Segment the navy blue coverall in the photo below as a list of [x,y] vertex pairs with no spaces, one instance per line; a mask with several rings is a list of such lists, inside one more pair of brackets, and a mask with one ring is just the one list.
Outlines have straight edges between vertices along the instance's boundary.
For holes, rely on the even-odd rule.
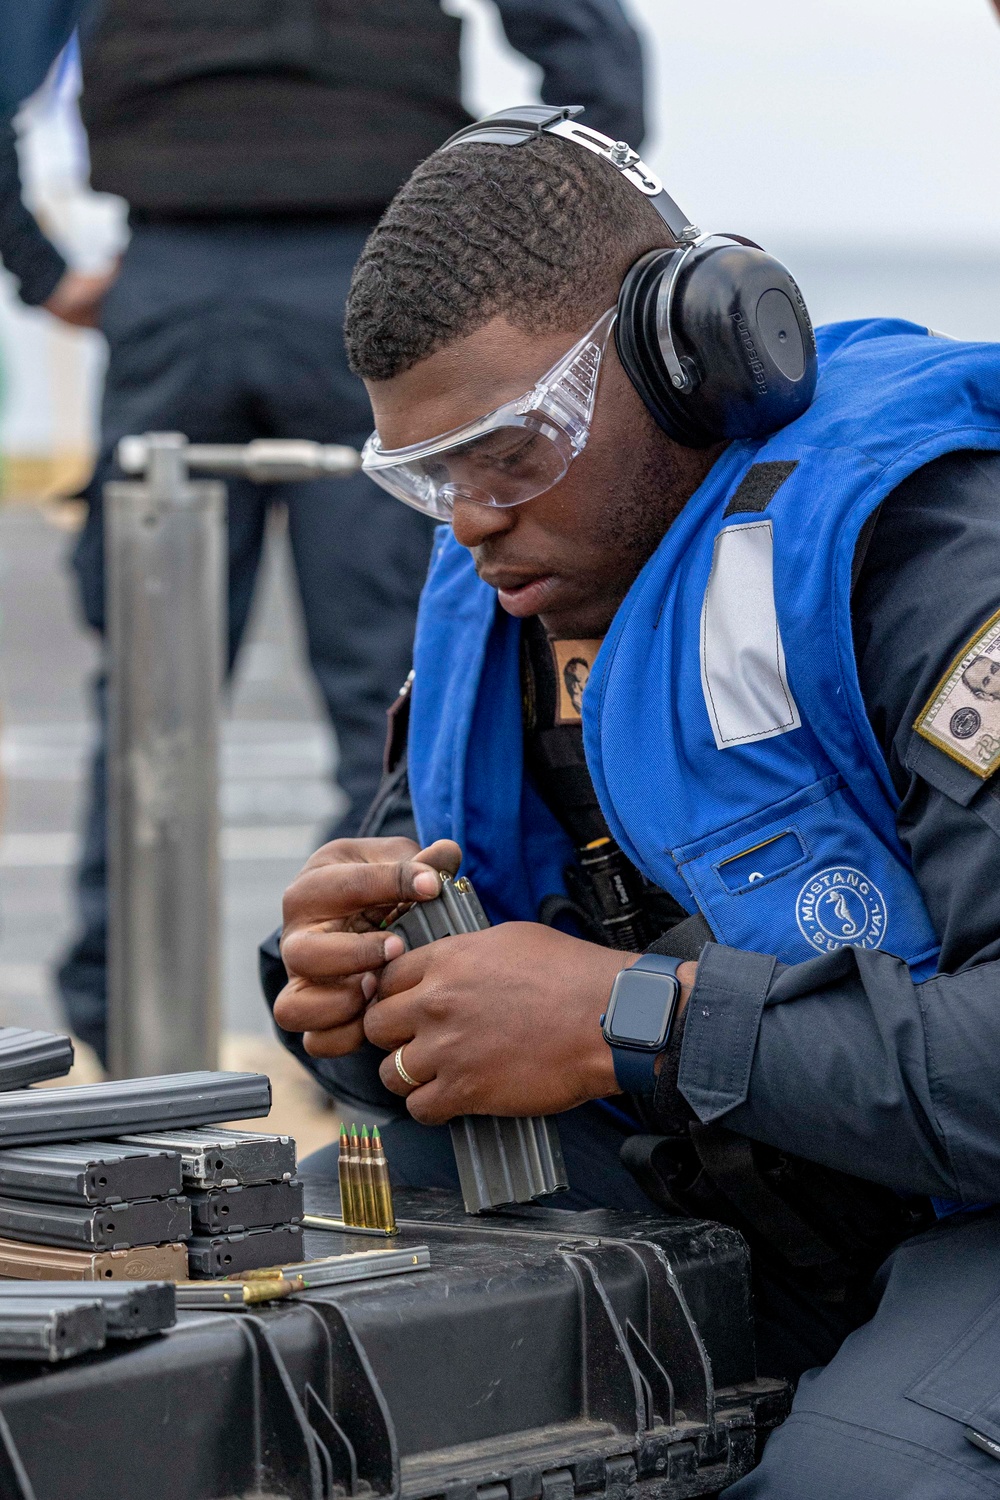
[[[341,334],[350,274],[376,219],[314,213],[145,220],[133,215],[131,241],[101,316],[109,351],[97,464],[87,491],[90,512],[73,558],[86,619],[98,632],[104,629],[102,487],[117,472],[113,454],[121,436],[153,430],[182,431],[193,443],[245,442],[257,437],[295,437],[360,446],[372,427],[367,395],[348,369]],[[361,477],[276,486],[229,480],[229,665],[234,661],[248,618],[270,504],[286,505],[311,669],[338,735],[338,781],[349,802],[338,832],[354,832],[379,783],[386,711],[409,670],[415,614],[431,546],[432,524]],[[511,44],[542,68],[544,100],[583,102],[588,124],[638,144],[644,130],[642,58],[638,39],[616,0],[498,0],[501,19]],[[62,999],[72,1030],[103,1056],[105,1041],[107,912],[104,736],[94,758],[78,892],[81,929],[58,973]],[[21,203],[12,130],[0,118],[0,257],[21,282],[21,298],[36,305],[48,299],[66,266]],[[23,17],[11,18],[8,66],[37,64],[41,41]],[[38,27],[50,13],[53,38],[64,36],[66,6],[39,6]],[[97,713],[104,723],[104,678],[96,683]]]

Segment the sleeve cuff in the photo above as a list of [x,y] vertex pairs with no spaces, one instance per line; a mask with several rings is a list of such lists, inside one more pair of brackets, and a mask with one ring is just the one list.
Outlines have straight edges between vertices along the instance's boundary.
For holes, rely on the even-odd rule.
[[679,1092],[704,1124],[717,1119],[746,1101],[752,1064],[762,1012],[776,964],[776,958],[713,944],[705,948],[700,959],[695,983],[686,1011],[678,1081]]
[[23,268],[9,268],[19,274],[20,285],[19,294],[20,300],[28,306],[38,306],[44,304],[53,293],[67,269],[67,263],[55,248],[40,235],[36,252],[30,264]]
[[262,990],[269,1007],[273,1009],[275,1001],[287,982],[287,974],[281,957],[280,948],[281,929],[279,927],[261,943],[259,949],[259,976]]

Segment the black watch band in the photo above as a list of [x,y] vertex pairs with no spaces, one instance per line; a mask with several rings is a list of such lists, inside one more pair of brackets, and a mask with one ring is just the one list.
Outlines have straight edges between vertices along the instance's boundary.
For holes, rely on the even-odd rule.
[[650,1094],[656,1082],[655,1060],[667,1045],[680,993],[677,970],[682,960],[664,955],[648,953],[616,977],[607,1010],[601,1019],[603,1034],[612,1050],[616,1081],[625,1093]]

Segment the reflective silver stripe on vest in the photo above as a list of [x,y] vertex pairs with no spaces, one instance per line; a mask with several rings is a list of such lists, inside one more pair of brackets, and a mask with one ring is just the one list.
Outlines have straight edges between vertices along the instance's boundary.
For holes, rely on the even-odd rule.
[[725,528],[715,539],[712,567],[702,609],[700,657],[703,694],[718,749],[751,743],[788,732],[800,726],[800,717],[787,683],[785,659],[774,602],[772,526],[770,520],[756,519]]

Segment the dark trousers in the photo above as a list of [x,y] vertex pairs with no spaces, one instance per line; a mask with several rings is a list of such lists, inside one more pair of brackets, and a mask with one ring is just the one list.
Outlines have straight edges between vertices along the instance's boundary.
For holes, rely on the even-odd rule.
[[[897,1249],[876,1277],[877,1309],[870,1321],[850,1332],[844,1327],[819,1366],[800,1378],[791,1416],[769,1439],[760,1467],[724,1492],[724,1500],[961,1500],[1000,1495],[1000,1462],[969,1441],[967,1428],[1000,1445],[1000,1210],[953,1218]],[[426,1128],[398,1112],[398,1102],[374,1080],[375,1051],[367,1048],[353,1058],[313,1068],[336,1098],[345,1098],[346,1114],[370,1101],[389,1122],[380,1126],[394,1180],[401,1186],[459,1188],[447,1128]],[[560,1116],[560,1130],[571,1190],[549,1200],[550,1206],[570,1209],[600,1206],[649,1212],[654,1206],[617,1159],[628,1124],[593,1103]],[[834,1314],[825,1333],[819,1326],[816,1308],[799,1307],[754,1276],[760,1367],[774,1373],[797,1371],[808,1339],[816,1346],[833,1332]],[[299,1167],[302,1178],[336,1181],[336,1144],[314,1153]],[[786,1324],[782,1343],[778,1311]]]
[[[100,454],[89,490],[90,513],[73,558],[86,619],[100,632],[104,627],[102,485],[117,474],[113,452],[121,436],[153,430],[179,431],[195,442],[245,442],[257,437],[294,437],[359,446],[371,431],[371,414],[364,388],[347,367],[341,334],[350,274],[371,225],[294,220],[137,226],[103,313],[109,356],[102,411]],[[228,482],[229,662],[231,667],[247,623],[270,504],[284,503],[312,670],[338,735],[338,780],[350,804],[337,833],[354,833],[379,783],[386,711],[409,670],[417,602],[428,564],[432,524],[359,477],[264,487],[237,479]],[[59,971],[60,991],[71,1027],[104,1056],[106,991],[106,815],[103,681],[97,681],[96,703],[101,732],[94,760],[78,884],[81,930]]]

